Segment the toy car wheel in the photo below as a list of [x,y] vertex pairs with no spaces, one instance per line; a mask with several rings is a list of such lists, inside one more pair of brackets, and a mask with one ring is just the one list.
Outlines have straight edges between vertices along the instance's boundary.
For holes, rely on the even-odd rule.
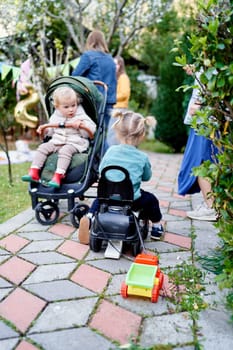
[[100,239],[90,236],[90,249],[95,252],[99,252],[101,249],[102,243],[102,239]]
[[141,243],[139,239],[138,241],[137,241],[133,243],[132,244],[132,254],[134,257],[138,255],[141,251]]
[[152,288],[151,302],[157,302],[159,297],[159,285],[154,285],[153,290]]
[[49,201],[47,201],[38,203],[35,209],[35,215],[38,222],[43,225],[51,225],[56,223],[58,218],[59,218],[60,212],[58,206],[55,202]]
[[126,282],[122,282],[121,289],[120,294],[121,292],[122,297],[127,298],[128,296],[128,286],[124,283]]
[[85,204],[76,204],[72,210],[70,214],[70,219],[73,226],[77,228],[79,227],[79,223],[81,218],[88,212],[89,208],[89,206]]

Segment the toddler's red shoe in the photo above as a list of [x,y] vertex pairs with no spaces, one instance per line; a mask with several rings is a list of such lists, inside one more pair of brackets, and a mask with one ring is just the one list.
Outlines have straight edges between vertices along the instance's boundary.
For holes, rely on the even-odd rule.
[[22,181],[31,182],[39,182],[40,180],[40,169],[36,168],[30,168],[29,170],[29,174],[27,175],[22,176]]
[[53,177],[48,183],[49,186],[52,187],[56,188],[60,188],[62,180],[65,177],[64,174],[56,173],[54,173]]

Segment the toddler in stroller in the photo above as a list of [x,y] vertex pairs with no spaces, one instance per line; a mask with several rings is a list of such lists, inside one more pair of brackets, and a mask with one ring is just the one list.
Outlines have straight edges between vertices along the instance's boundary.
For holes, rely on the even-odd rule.
[[[101,158],[103,150],[104,126],[103,119],[107,88],[103,82],[91,82],[89,79],[81,77],[61,77],[54,80],[49,87],[45,99],[47,111],[50,116],[50,122],[38,127],[38,133],[43,135],[43,131],[48,128],[53,132],[50,140],[41,144],[37,150],[28,175],[23,176],[22,181],[29,181],[29,191],[32,201],[32,206],[35,211],[36,217],[39,222],[46,225],[55,223],[59,216],[59,209],[58,204],[60,199],[67,199],[72,222],[75,227],[79,227],[79,222],[80,216],[87,210],[88,206],[75,203],[75,198],[84,199],[84,192],[98,179],[98,165]],[[102,95],[97,88],[97,85],[103,89]]]
[[[122,142],[118,145],[114,145],[109,148],[101,161],[99,168],[101,175],[99,182],[97,197],[94,201],[87,215],[80,220],[79,235],[80,242],[86,244],[90,241],[90,247],[95,251],[100,250],[102,241],[110,236],[127,242],[127,237],[131,237],[129,241],[133,242],[133,253],[134,255],[140,251],[140,245],[139,238],[135,238],[135,228],[140,237],[140,233],[133,212],[139,212],[139,220],[145,221],[143,226],[145,231],[141,238],[146,238],[147,234],[147,224],[149,220],[152,222],[151,238],[156,239],[160,239],[163,233],[163,228],[160,222],[162,217],[159,206],[159,202],[155,195],[140,188],[142,181],[147,181],[152,177],[151,164],[146,154],[138,149],[137,147],[144,137],[146,130],[146,124],[149,125],[153,123],[153,117],[144,117],[138,113],[127,111],[118,113],[116,122],[113,124],[117,137]],[[114,213],[124,214],[116,217]],[[89,228],[91,223],[90,238],[89,235]]]

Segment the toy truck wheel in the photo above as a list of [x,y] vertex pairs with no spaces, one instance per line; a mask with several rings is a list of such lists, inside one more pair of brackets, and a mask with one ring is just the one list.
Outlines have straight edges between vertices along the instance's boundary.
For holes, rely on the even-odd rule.
[[128,296],[128,286],[124,283],[126,282],[122,282],[121,289],[121,293],[122,297],[127,298]]
[[154,302],[156,303],[158,301],[159,293],[159,285],[155,285],[152,290],[151,301],[151,302],[155,303]]
[[162,273],[160,273],[159,280],[159,289],[161,289],[163,285],[164,279],[164,274]]

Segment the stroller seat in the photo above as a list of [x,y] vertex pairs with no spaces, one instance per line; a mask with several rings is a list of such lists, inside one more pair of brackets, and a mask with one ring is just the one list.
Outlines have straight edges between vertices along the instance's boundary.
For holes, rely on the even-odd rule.
[[101,250],[103,240],[104,241],[118,240],[123,242],[123,249],[131,248],[133,256],[135,256],[141,252],[142,246],[142,233],[139,224],[138,218],[132,209],[134,195],[133,186],[129,176],[129,172],[125,168],[118,166],[108,166],[102,170],[98,185],[97,194],[99,201],[99,210],[95,213],[90,235],[90,247],[93,251],[97,252]]

